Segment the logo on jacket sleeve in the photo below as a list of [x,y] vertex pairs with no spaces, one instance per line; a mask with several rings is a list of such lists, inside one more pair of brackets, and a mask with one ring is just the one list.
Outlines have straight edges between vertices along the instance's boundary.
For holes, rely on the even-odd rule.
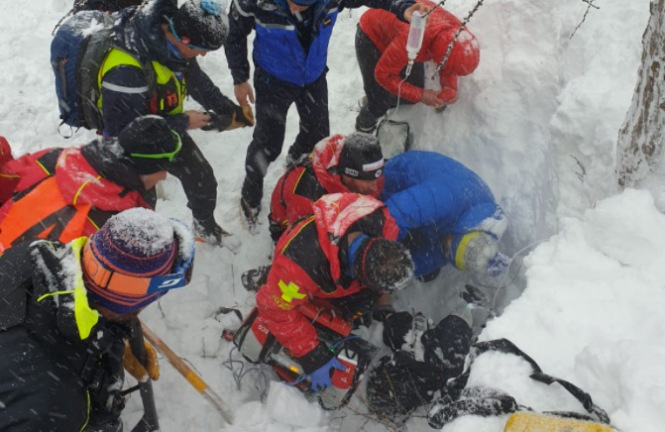
[[299,300],[305,298],[306,294],[299,292],[299,286],[292,282],[287,285],[283,280],[278,281],[278,285],[282,293],[282,299],[288,302],[292,302],[294,298]]

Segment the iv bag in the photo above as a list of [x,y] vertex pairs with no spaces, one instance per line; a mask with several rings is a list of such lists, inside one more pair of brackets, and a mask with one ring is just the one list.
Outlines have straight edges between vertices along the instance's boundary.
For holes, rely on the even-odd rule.
[[424,16],[418,11],[414,11],[412,15],[406,48],[409,60],[413,62],[421,48],[425,30],[426,20]]

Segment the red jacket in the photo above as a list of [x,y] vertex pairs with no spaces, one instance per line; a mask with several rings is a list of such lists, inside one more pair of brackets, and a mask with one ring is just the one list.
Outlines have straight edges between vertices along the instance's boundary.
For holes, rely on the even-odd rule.
[[339,246],[346,247],[345,236],[354,223],[361,219],[368,221],[363,228],[364,233],[373,236],[379,236],[394,240],[397,236],[398,228],[383,203],[369,196],[347,193],[327,195],[313,204],[314,215],[303,220],[289,229],[277,244],[274,260],[266,284],[257,293],[257,308],[268,329],[282,345],[289,349],[294,357],[302,357],[318,346],[318,336],[313,324],[295,308],[313,298],[334,298],[343,297],[356,293],[365,288],[356,280],[351,278],[342,271]]
[[[130,208],[138,207],[151,208],[138,191],[129,191],[124,187],[104,179],[86,160],[81,153],[80,146],[64,149],[50,149],[27,155],[4,165],[3,169],[10,165],[12,172],[20,177],[15,192],[19,193],[0,207],[0,253],[16,242],[39,238],[48,238],[66,243],[80,236],[88,236],[97,231],[102,222],[111,215]],[[47,160],[52,157],[56,158],[52,164]],[[58,216],[66,213],[66,217]]]
[[[408,62],[406,47],[410,24],[399,21],[394,15],[380,9],[370,9],[361,16],[360,27],[382,54],[375,69],[375,78],[378,83],[392,93],[397,95],[401,78],[400,73],[406,66]],[[457,77],[471,74],[478,65],[480,56],[478,41],[466,28],[461,34],[454,46],[445,66],[439,72],[441,91],[438,96],[448,104],[457,101]],[[415,62],[423,62],[431,60],[438,64],[443,60],[449,44],[462,24],[456,17],[442,8],[438,6],[429,16],[429,22],[426,28],[421,49],[416,57]],[[424,90],[405,82],[401,85],[400,96],[414,103],[420,102]],[[425,0],[415,0],[432,8],[435,3]]]
[[[312,213],[312,204],[324,195],[331,193],[354,193],[342,183],[337,167],[339,163],[339,157],[346,138],[344,135],[334,135],[319,142],[305,163],[286,172],[278,181],[271,197],[271,211],[269,218],[271,225],[275,230],[279,230],[279,235],[302,216]],[[380,183],[376,197],[380,194],[383,184],[383,178],[380,178]]]

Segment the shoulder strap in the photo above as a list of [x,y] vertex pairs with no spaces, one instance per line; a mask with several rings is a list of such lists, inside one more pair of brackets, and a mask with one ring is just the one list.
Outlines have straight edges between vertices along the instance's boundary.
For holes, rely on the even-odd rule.
[[[446,393],[440,401],[434,405],[428,414],[428,423],[435,428],[441,428],[448,423],[463,415],[479,415],[484,416],[505,414],[514,412],[520,409],[531,409],[519,405],[513,397],[487,389],[480,388],[466,389],[472,365],[477,357],[489,351],[495,351],[519,356],[529,363],[534,371],[530,378],[548,385],[556,382],[563,386],[569,393],[575,397],[594,418],[585,418],[589,420],[598,421],[605,424],[611,423],[609,417],[605,411],[593,403],[591,396],[575,385],[562,379],[545,374],[537,363],[508,339],[500,339],[473,344],[469,356],[469,363],[466,370],[463,374],[449,382],[446,387]],[[558,415],[568,417],[585,417],[577,413],[553,412]],[[468,391],[477,389],[476,394],[470,396]]]
[[76,70],[78,87],[80,100],[80,116],[85,128],[93,130],[102,129],[101,114],[98,108],[97,104],[100,94],[100,90],[97,84],[97,78],[99,74],[100,68],[104,63],[104,59],[112,48],[112,28],[114,19],[111,15],[101,14],[103,28],[93,33],[87,41],[82,46],[83,53],[79,57]]

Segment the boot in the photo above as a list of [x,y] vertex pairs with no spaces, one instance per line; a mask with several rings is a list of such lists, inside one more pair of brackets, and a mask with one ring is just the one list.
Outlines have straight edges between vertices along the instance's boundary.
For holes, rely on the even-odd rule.
[[256,207],[252,207],[247,200],[242,197],[240,201],[241,213],[244,222],[247,229],[252,235],[256,235],[258,227],[258,217],[261,209],[260,206]]
[[355,127],[356,131],[366,133],[373,133],[376,129],[379,118],[374,116],[369,110],[367,106],[363,106],[356,118],[356,123]]

